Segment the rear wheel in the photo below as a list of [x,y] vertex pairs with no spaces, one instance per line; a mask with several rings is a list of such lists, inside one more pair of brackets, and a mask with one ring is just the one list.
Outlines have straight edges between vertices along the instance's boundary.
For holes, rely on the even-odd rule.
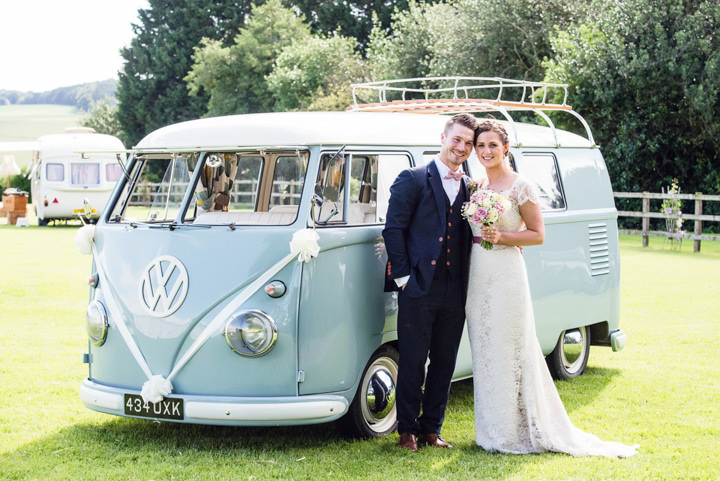
[[566,330],[561,333],[557,344],[554,349],[546,358],[547,363],[552,376],[556,379],[569,379],[574,378],[582,374],[587,364],[589,358],[590,344],[590,331],[586,326],[574,329]]
[[37,218],[38,226],[47,226],[49,221],[43,218],[42,218],[38,215],[38,211],[36,205],[34,208],[35,214]]
[[367,438],[381,437],[392,432],[397,428],[396,395],[396,389],[399,355],[396,349],[390,346],[383,346],[373,354],[364,371],[356,394],[347,414],[341,420],[342,426],[347,433],[356,437]]

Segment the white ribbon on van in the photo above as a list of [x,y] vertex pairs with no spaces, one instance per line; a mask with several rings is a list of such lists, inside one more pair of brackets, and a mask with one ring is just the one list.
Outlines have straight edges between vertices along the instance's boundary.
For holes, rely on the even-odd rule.
[[[211,322],[178,361],[166,378],[160,375],[153,375],[143,355],[124,321],[120,308],[115,301],[113,293],[108,293],[105,299],[111,314],[120,333],[134,358],[148,379],[144,384],[141,391],[141,396],[145,402],[154,403],[160,402],[164,397],[172,392],[173,388],[171,380],[197,352],[205,343],[227,320],[231,314],[261,288],[296,257],[299,263],[307,262],[318,255],[320,249],[318,243],[319,237],[315,231],[310,229],[304,229],[295,233],[290,244],[291,252],[257,278],[240,292]],[[110,288],[94,244],[92,242],[92,249],[96,262],[96,266],[101,283]]]

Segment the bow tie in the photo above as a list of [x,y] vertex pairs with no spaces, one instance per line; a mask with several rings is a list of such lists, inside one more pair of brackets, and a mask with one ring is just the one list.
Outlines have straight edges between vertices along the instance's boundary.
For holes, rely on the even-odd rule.
[[450,170],[446,176],[445,175],[444,179],[453,179],[457,181],[461,181],[464,175],[464,173],[460,171],[455,172],[455,171]]

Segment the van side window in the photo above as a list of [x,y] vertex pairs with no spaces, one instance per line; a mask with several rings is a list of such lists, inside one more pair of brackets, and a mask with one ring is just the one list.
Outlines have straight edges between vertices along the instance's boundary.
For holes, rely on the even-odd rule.
[[100,185],[100,163],[71,163],[71,185]]
[[348,212],[348,224],[352,225],[369,224],[373,224],[377,222],[376,214],[378,157],[375,155],[353,155],[351,158],[350,173],[350,198]]
[[57,163],[47,163],[46,166],[46,180],[51,181],[64,181],[64,168],[63,164]]
[[555,157],[551,154],[540,154],[524,153],[514,158],[518,173],[534,181],[539,188],[541,209],[545,211],[564,210],[566,207],[561,181],[558,171]]
[[[391,185],[401,171],[411,166],[409,155],[402,153],[360,153],[346,154],[333,157],[333,153],[323,154],[314,192],[323,199],[323,206],[316,218],[321,223],[345,222],[349,225],[381,224],[385,221]],[[350,171],[346,182],[345,170]]]
[[423,154],[423,164],[427,164],[433,160],[439,153],[439,151],[424,151]]
[[379,154],[377,181],[377,207],[376,214],[378,222],[384,223],[386,216],[390,194],[390,188],[395,180],[399,173],[411,166],[410,156],[405,154]]

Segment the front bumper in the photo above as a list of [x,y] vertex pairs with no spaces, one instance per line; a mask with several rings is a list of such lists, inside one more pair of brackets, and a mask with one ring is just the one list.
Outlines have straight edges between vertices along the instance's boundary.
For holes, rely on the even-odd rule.
[[[175,422],[199,424],[240,425],[248,426],[259,425],[293,425],[321,423],[336,420],[347,412],[349,404],[345,397],[338,395],[316,395],[285,397],[244,397],[180,395],[170,394],[170,397],[184,399],[184,419]],[[140,394],[140,391],[124,390],[110,387],[85,379],[79,388],[79,396],[84,405],[90,409],[104,413],[127,417],[139,417],[124,414],[124,394]]]

